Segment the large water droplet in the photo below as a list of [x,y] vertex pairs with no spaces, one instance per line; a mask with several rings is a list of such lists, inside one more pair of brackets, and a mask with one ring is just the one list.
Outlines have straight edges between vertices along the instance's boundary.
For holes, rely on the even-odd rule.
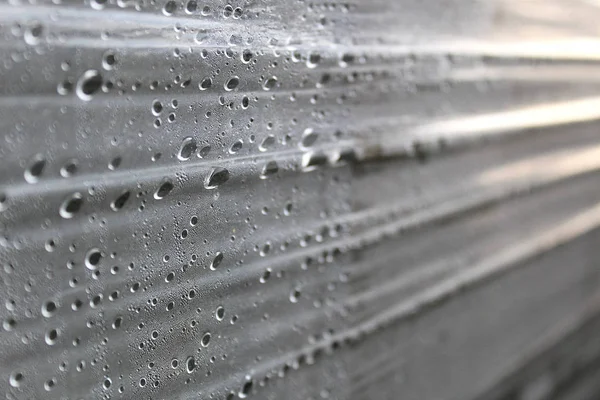
[[232,144],[229,150],[230,153],[232,154],[236,153],[243,148],[243,141],[240,139],[238,140]]
[[206,178],[204,183],[205,189],[212,189],[216,188],[220,185],[228,181],[230,177],[230,173],[227,169],[220,167],[214,167]]
[[278,80],[277,81],[277,77],[273,76],[264,81],[263,86],[263,90],[268,91],[269,91],[274,88],[277,84]]
[[310,128],[309,128],[304,131],[301,142],[301,147],[307,148],[312,146],[316,141],[318,138],[318,134],[315,132]]
[[83,198],[81,194],[77,192],[71,195],[64,200],[59,209],[59,213],[63,218],[68,219],[72,218],[80,209],[83,203]]
[[178,158],[181,160],[188,160],[195,153],[197,149],[197,145],[195,140],[191,137],[186,137],[183,141],[180,150],[178,154]]
[[232,77],[225,83],[225,90],[230,91],[234,90],[239,84],[239,78],[236,76]]
[[41,176],[42,175],[46,165],[46,160],[40,155],[36,155],[33,160],[29,166],[25,171],[24,176],[26,181],[30,183],[34,183],[38,181]]
[[79,98],[85,101],[91,100],[94,94],[101,88],[103,81],[102,77],[97,70],[88,70],[81,76],[77,83],[76,92]]
[[273,135],[269,135],[262,141],[259,147],[259,150],[263,152],[266,151],[275,144],[276,141],[274,136]]
[[120,209],[124,207],[130,196],[130,191],[125,191],[116,199],[111,203],[111,209],[115,211],[119,211]]
[[223,260],[224,257],[222,253],[220,252],[218,252],[212,262],[210,266],[211,271],[212,270],[216,270]]
[[174,186],[170,181],[165,181],[157,190],[154,195],[155,199],[161,199],[168,195],[172,190],[173,190]]
[[203,79],[199,85],[200,90],[205,90],[209,89],[212,85],[212,79],[209,77],[207,77]]
[[278,165],[276,161],[270,161],[262,168],[260,176],[261,179],[267,179],[268,177],[277,173],[279,169]]

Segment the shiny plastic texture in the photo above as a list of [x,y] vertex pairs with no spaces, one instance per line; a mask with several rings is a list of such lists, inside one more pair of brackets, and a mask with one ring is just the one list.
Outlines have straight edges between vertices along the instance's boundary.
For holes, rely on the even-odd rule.
[[[600,239],[600,0],[189,0],[1,0],[0,9],[0,393],[7,399],[144,399],[399,400],[472,399],[503,382],[556,337],[574,331],[592,315],[599,291]],[[521,399],[551,399],[555,377],[550,373],[517,390]]]

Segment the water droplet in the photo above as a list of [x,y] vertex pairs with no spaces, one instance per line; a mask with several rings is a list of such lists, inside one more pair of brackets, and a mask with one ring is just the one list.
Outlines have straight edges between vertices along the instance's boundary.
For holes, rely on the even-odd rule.
[[178,157],[181,161],[187,160],[196,152],[197,148],[197,144],[195,140],[191,137],[186,137],[183,141],[179,152]]
[[301,142],[301,147],[305,148],[309,148],[310,147],[316,142],[318,138],[318,134],[315,132],[310,128],[309,128],[304,131]]
[[163,13],[168,16],[173,14],[176,10],[177,8],[177,4],[175,1],[171,0],[165,4],[165,5],[163,9]]
[[174,189],[174,185],[169,181],[164,181],[161,185],[157,190],[154,195],[155,200],[156,199],[162,199],[166,196]]
[[114,53],[114,52],[110,51],[105,52],[103,56],[102,62],[104,69],[109,70],[113,69],[116,64],[116,57]]
[[197,8],[197,2],[193,0],[189,1],[188,1],[186,5],[186,12],[190,14],[196,12]]
[[118,211],[123,208],[126,203],[130,197],[130,191],[124,191],[120,196],[111,203],[111,209],[114,211]]
[[271,246],[270,242],[267,242],[260,251],[260,255],[264,257],[265,256],[270,252]]
[[77,161],[75,160],[70,160],[62,167],[60,171],[61,175],[62,176],[66,178],[74,175],[77,171]]
[[83,203],[83,198],[80,192],[76,192],[65,199],[61,205],[59,211],[60,216],[66,219],[73,218],[76,213],[80,210]]
[[218,321],[222,321],[224,319],[225,311],[224,307],[220,306],[216,308],[215,315],[215,316]]
[[114,158],[109,162],[108,166],[110,170],[115,170],[121,165],[122,159],[120,156],[118,156]]
[[187,358],[186,365],[186,369],[188,373],[192,373],[194,370],[196,366],[195,360],[193,356],[191,356]]
[[347,149],[344,149],[339,151],[336,158],[336,162],[339,163],[354,163],[358,161],[358,157],[355,150],[351,148]]
[[200,151],[198,153],[198,157],[201,158],[205,158],[209,154],[211,150],[211,146],[209,145],[202,147]]
[[209,89],[212,85],[212,78],[208,77],[207,77],[203,79],[199,85],[200,90],[205,90]]
[[245,95],[242,99],[242,107],[243,109],[247,109],[249,106],[249,98],[246,96]]
[[266,283],[269,279],[271,275],[271,269],[269,268],[267,268],[261,277],[260,280],[261,283]]
[[204,183],[205,189],[212,189],[216,188],[220,185],[228,181],[230,177],[230,173],[227,169],[220,167],[214,167],[206,178]]
[[154,100],[152,104],[152,113],[156,116],[160,115],[163,110],[163,106],[161,102],[157,100]]
[[291,291],[289,298],[291,303],[297,303],[301,294],[300,290],[296,288]]
[[93,96],[101,87],[103,83],[103,78],[97,70],[88,70],[81,76],[77,83],[76,92],[79,98],[85,101],[91,100]]
[[262,86],[264,91],[269,91],[275,87],[277,85],[278,81],[276,77],[274,76],[271,77],[265,80]]
[[112,325],[113,329],[119,329],[121,327],[123,319],[122,317],[117,317],[114,321]]
[[9,382],[11,386],[16,388],[20,387],[24,379],[24,377],[22,373],[17,371],[15,371],[11,373],[9,380]]
[[98,267],[102,258],[102,254],[101,253],[98,249],[94,248],[95,249],[90,249],[87,253],[85,259],[85,264],[88,269],[92,270],[96,270]]
[[49,318],[53,316],[57,308],[56,304],[52,301],[48,301],[42,305],[42,315],[47,318]]
[[6,210],[8,201],[8,197],[5,193],[1,192],[0,193],[0,211],[2,211]]
[[239,77],[235,76],[233,77],[232,77],[226,82],[224,86],[225,90],[230,91],[236,89],[239,84]]
[[232,144],[229,150],[230,153],[232,154],[236,153],[243,148],[243,141],[240,139],[237,140],[237,141]]
[[92,8],[98,10],[103,9],[108,0],[91,0],[90,4]]
[[248,396],[252,390],[253,386],[253,381],[251,380],[247,380],[238,394],[239,399],[240,398],[244,398],[248,397]]
[[52,345],[56,344],[58,337],[58,332],[56,329],[52,329],[47,332],[46,331],[45,340],[47,344],[52,346]]
[[321,61],[321,57],[319,53],[313,52],[312,52],[308,55],[307,62],[307,67],[311,68],[315,68],[320,62]]
[[270,161],[262,168],[260,176],[261,179],[267,179],[268,177],[277,173],[279,169],[278,165],[276,161]]
[[259,147],[259,150],[263,152],[266,151],[275,144],[276,141],[274,136],[273,135],[269,135],[262,141]]
[[242,62],[244,63],[248,63],[251,61],[253,54],[250,50],[246,49],[242,52]]
[[353,63],[354,61],[354,55],[348,53],[344,53],[340,58],[339,65],[344,68]]
[[26,29],[24,36],[25,42],[30,45],[35,45],[39,43],[43,33],[43,27],[40,23],[36,23]]
[[201,344],[203,347],[207,347],[209,345],[211,337],[211,334],[208,332],[206,332],[201,339]]
[[211,271],[212,270],[216,270],[218,267],[222,262],[224,257],[222,253],[220,252],[218,252],[212,262],[210,266]]
[[31,162],[29,166],[25,171],[24,176],[26,181],[30,183],[34,183],[38,181],[41,176],[42,175],[46,165],[46,160],[40,155],[36,155]]
[[306,171],[310,171],[315,169],[320,166],[327,165],[328,159],[326,155],[322,153],[309,152],[303,155],[302,162],[302,168]]

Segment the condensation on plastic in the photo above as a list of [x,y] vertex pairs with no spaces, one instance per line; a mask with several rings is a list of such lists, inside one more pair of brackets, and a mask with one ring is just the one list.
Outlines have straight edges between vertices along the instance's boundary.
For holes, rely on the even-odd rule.
[[511,372],[534,346],[564,320],[580,314],[598,289],[600,202],[600,0],[329,0],[179,1],[115,0],[13,0],[0,2],[0,392],[8,399],[395,399],[472,399]]

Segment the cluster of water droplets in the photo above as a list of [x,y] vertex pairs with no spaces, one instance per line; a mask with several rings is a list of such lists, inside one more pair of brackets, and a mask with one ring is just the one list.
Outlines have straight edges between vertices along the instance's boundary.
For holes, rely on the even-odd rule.
[[[275,8],[244,2],[85,0],[81,14],[65,4],[46,4],[52,17],[17,21],[1,30],[3,43],[11,43],[12,53],[2,67],[2,81],[19,82],[2,93],[21,92],[33,98],[29,107],[8,108],[2,116],[6,130],[0,156],[7,172],[0,183],[1,265],[3,310],[2,377],[14,398],[61,395],[115,398],[161,398],[177,391],[200,393],[200,398],[245,398],[268,388],[269,382],[316,363],[320,356],[354,340],[335,337],[348,318],[336,298],[348,280],[343,260],[350,248],[343,240],[348,231],[342,216],[350,211],[348,178],[356,161],[363,157],[356,136],[363,129],[346,122],[359,105],[403,85],[393,80],[395,68],[380,70],[369,64],[402,60],[352,49],[352,44],[330,37],[354,7],[345,3],[280,2]],[[272,15],[279,13],[289,19],[288,26],[277,26]],[[315,398],[326,398],[331,388],[315,387]],[[244,23],[265,28],[244,29]]]

